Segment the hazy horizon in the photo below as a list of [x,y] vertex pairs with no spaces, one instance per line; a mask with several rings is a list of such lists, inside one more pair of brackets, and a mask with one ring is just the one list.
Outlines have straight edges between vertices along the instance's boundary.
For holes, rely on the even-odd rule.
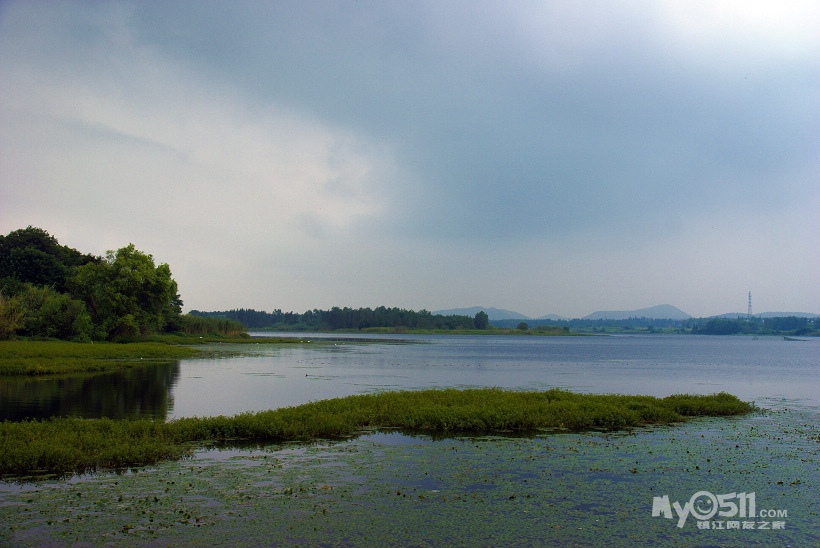
[[745,310],[748,290],[753,294],[754,310],[820,312],[820,110],[820,3],[804,1],[578,2],[309,2],[30,2],[15,0],[0,2],[0,234],[31,225],[46,229],[64,245],[97,255],[131,244],[171,266],[187,311],[243,308],[302,311],[340,306],[440,310],[489,303],[535,317],[549,313],[579,318],[598,310],[634,310],[669,303],[698,318]]
[[[605,310],[594,310],[581,316],[568,316],[552,313],[547,313],[531,316],[513,310],[495,307],[476,306],[431,310],[431,314],[452,315],[475,315],[480,309],[489,314],[490,320],[499,319],[543,320],[552,317],[559,317],[566,320],[583,319],[595,314],[606,313],[642,312],[667,307],[672,307],[683,313],[688,314],[687,312],[671,305],[665,304],[639,309]],[[795,310],[793,311],[770,311],[754,312],[753,316],[758,317],[779,314],[786,316],[794,314],[801,315],[807,314],[814,316],[820,316],[816,312]],[[748,312],[730,311],[713,316],[722,316],[731,315],[746,316]],[[198,310],[198,312],[223,312],[237,309],[237,306],[219,310]],[[256,309],[252,307],[243,308],[271,313],[278,309]],[[277,308],[283,312],[302,313],[307,311],[293,310],[288,310]],[[672,317],[652,316],[661,319],[675,319]],[[334,307],[325,306],[319,310],[328,310]],[[369,307],[350,306],[349,308],[356,309]],[[689,314],[692,319],[700,317]],[[394,308],[386,305],[378,305],[388,308]],[[412,309],[417,312],[423,309]]]

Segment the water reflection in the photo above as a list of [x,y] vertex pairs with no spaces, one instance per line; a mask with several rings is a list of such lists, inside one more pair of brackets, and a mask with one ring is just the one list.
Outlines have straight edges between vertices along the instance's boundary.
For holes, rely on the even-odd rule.
[[402,339],[394,334],[381,341],[376,336],[326,338],[316,335],[308,345],[243,345],[244,357],[183,360],[107,374],[53,378],[0,379],[0,420],[65,416],[128,418],[153,417],[167,420],[182,417],[228,415],[260,411],[355,394],[440,387],[458,388],[492,386],[512,389],[543,390],[555,387],[594,393],[646,394],[661,397],[676,393],[707,394],[726,390],[747,401],[763,402],[778,398],[805,405],[820,406],[820,338],[804,342],[784,342],[780,338],[716,337],[698,336],[570,337],[413,336]]
[[165,419],[173,406],[172,389],[179,379],[181,365],[177,361],[130,368],[122,371],[89,375],[77,375],[42,378],[31,377],[19,378],[3,378],[0,382],[0,418],[15,421],[33,418],[41,419],[56,416],[71,416],[89,418],[107,417],[116,419],[153,418]]

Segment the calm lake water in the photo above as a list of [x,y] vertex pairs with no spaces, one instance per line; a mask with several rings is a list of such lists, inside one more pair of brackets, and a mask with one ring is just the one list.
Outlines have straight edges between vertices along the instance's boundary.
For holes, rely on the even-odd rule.
[[245,356],[235,358],[183,360],[112,374],[45,379],[0,380],[0,420],[59,415],[126,417],[148,416],[171,419],[176,417],[226,415],[290,406],[320,399],[388,390],[439,387],[496,387],[536,390],[559,387],[581,392],[665,395],[680,393],[706,394],[724,391],[758,402],[781,399],[812,406],[820,406],[820,339],[793,342],[774,337],[652,336],[560,337],[424,336],[371,336],[299,334],[313,343],[302,345],[241,345]]
[[[193,457],[118,474],[102,473],[30,483],[0,482],[0,546],[130,545],[141,546],[329,545],[372,546],[443,545],[632,546],[820,546],[820,446],[817,427],[820,410],[820,339],[791,343],[778,338],[667,336],[557,338],[434,336],[328,338],[304,334],[310,345],[241,345],[246,357],[172,362],[110,375],[0,381],[0,410],[6,418],[35,413],[125,417],[150,416],[168,418],[262,410],[347,394],[430,387],[497,386],[522,389],[560,387],[585,392],[663,395],[728,391],[768,409],[740,417],[691,420],[681,424],[631,429],[623,432],[547,433],[534,436],[455,436],[441,439],[382,432],[344,440],[197,449]],[[652,515],[656,496],[684,505],[703,492],[718,494],[754,493],[758,512],[751,529],[731,529],[716,517],[707,529],[692,515],[681,528],[677,516]]]

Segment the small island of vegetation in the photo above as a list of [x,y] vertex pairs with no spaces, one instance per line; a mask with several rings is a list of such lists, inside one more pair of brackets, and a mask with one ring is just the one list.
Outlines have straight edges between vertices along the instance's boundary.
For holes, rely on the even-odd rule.
[[577,394],[555,388],[539,393],[486,388],[482,389],[437,389],[356,395],[256,413],[246,413],[231,417],[184,418],[167,422],[152,419],[130,420],[52,418],[45,421],[0,422],[0,476],[63,474],[144,466],[164,460],[181,458],[197,447],[209,442],[246,443],[267,443],[347,438],[365,432],[393,429],[412,434],[445,435],[473,435],[489,433],[536,433],[546,431],[614,430],[653,424],[672,424],[690,417],[739,415],[753,411],[753,406],[727,393],[712,395],[676,395],[665,397]]

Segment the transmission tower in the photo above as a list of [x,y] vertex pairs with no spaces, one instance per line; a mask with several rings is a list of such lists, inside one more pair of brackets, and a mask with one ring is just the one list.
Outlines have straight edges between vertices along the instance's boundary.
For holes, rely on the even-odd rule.
[[748,309],[747,313],[749,317],[752,317],[752,296],[751,291],[749,291],[748,296]]

